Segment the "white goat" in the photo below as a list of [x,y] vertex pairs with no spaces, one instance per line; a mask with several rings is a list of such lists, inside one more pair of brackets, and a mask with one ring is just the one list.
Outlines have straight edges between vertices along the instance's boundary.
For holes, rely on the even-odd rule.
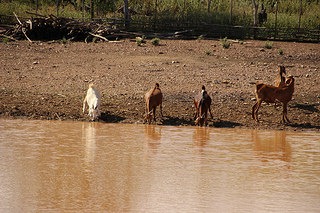
[[86,105],[87,103],[89,108],[88,111],[89,118],[90,116],[92,120],[96,120],[101,114],[100,111],[100,107],[101,97],[98,91],[94,86],[91,82],[85,98],[83,102],[83,113],[85,113]]

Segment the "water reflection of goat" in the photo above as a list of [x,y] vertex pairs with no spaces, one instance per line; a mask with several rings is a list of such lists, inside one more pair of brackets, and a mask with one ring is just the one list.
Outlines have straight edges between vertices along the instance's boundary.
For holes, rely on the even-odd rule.
[[94,160],[96,148],[96,131],[97,123],[93,123],[89,122],[91,123],[83,123],[82,126],[82,140],[86,143],[84,144],[85,154],[85,162],[88,163],[93,162]]
[[157,150],[157,149],[160,144],[161,135],[161,131],[162,127],[161,126],[145,125],[145,138],[147,139],[146,141],[150,149],[151,147],[153,150]]
[[210,138],[209,130],[208,128],[204,128],[196,127],[193,137],[194,141],[194,144],[202,148],[206,145]]
[[[254,144],[254,150],[257,151],[263,155],[261,156],[270,156],[280,158],[278,159],[288,162],[292,161],[291,160],[291,147],[289,143],[287,142],[286,137],[286,132],[284,131],[274,131],[267,135],[262,132],[260,133],[256,130],[252,130],[252,136]],[[273,138],[268,136],[273,133]]]

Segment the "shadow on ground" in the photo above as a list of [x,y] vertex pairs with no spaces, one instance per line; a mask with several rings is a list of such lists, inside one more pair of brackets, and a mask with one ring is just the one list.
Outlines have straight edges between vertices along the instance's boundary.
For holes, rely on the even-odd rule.
[[228,121],[222,120],[218,120],[220,121],[213,122],[213,127],[226,128],[233,128],[237,126],[242,126],[242,124],[240,123]]
[[318,106],[320,106],[320,104],[316,103],[317,104],[302,104],[296,103],[296,104],[292,106],[292,108],[296,108],[301,109],[307,111],[309,111],[311,113],[318,112],[319,114],[319,109],[315,108]]
[[110,112],[104,112],[106,113],[101,113],[100,120],[106,123],[117,123],[123,120],[125,120],[125,118],[117,115],[110,114]]
[[320,129],[320,125],[314,125],[310,123],[298,123],[300,124],[296,123],[288,123],[285,125],[298,128],[302,128],[315,129]]
[[176,125],[174,126],[181,125],[192,125],[193,123],[193,121],[191,120],[187,120],[183,118],[175,117],[168,116],[164,116],[162,120],[162,125]]

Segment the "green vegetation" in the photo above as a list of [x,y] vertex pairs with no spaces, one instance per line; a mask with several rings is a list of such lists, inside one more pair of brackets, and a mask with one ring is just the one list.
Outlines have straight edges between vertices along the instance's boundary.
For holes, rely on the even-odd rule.
[[151,41],[151,43],[155,46],[159,46],[160,44],[160,39],[158,38],[153,38]]
[[211,51],[210,50],[206,50],[205,53],[206,55],[210,55],[211,53]]
[[264,48],[268,49],[272,49],[273,45],[273,42],[267,42],[264,44]]
[[143,35],[142,37],[136,37],[136,42],[138,46],[141,46],[143,42],[144,44],[145,42],[145,38],[147,38]]
[[2,37],[2,42],[6,44],[11,40],[8,38],[4,37],[3,39]]
[[282,54],[284,53],[282,49],[279,49],[278,52],[280,55],[284,55]]
[[63,37],[60,42],[61,44],[65,44],[69,43],[69,39],[68,41],[65,37]]
[[231,45],[231,43],[227,38],[226,36],[224,39],[221,39],[219,40],[223,42],[221,44],[223,48],[228,49]]
[[142,42],[142,39],[140,38],[136,38],[136,42],[138,46],[141,46]]
[[[161,24],[163,23],[167,24],[181,22],[201,23],[202,22],[213,24],[252,26],[254,19],[254,9],[252,0],[224,1],[222,0],[205,0],[201,1],[191,0],[159,1],[151,0],[129,0],[130,14],[130,18],[136,21],[154,21]],[[36,2],[38,2],[38,13],[44,15],[52,14],[65,17],[91,18],[90,7],[93,2],[94,17],[113,18],[123,18],[124,16],[120,9],[123,5],[124,0],[84,0],[84,5],[81,0],[2,0],[0,4],[0,14],[5,15],[11,15],[15,12],[22,17],[27,17],[31,16],[26,11],[36,13]],[[277,27],[291,27],[295,28],[299,27],[299,21],[300,13],[302,14],[301,18],[300,27],[307,29],[320,30],[320,4],[319,0],[302,0],[302,5],[299,0],[283,0],[279,1],[269,0],[254,0],[259,6],[259,11],[263,3],[267,13],[267,20],[258,26],[275,27],[276,11],[277,7]],[[1,23],[16,21],[13,16],[11,20],[5,19],[1,19]],[[230,14],[231,2],[233,3],[232,8],[232,17]],[[56,2],[58,4],[58,11]],[[276,2],[279,2],[277,6]]]
[[203,35],[199,35],[201,36],[198,36],[197,41],[200,42],[201,42],[202,39],[203,41]]

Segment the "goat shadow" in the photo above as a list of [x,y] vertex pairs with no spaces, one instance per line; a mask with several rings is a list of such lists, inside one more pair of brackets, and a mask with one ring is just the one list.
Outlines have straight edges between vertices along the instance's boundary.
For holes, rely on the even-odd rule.
[[[176,125],[174,126],[183,125],[190,125],[194,126],[195,125],[195,121],[192,119],[186,119],[175,117],[168,116],[164,116],[162,120],[162,125]],[[233,128],[237,126],[242,126],[242,124],[240,123],[228,121],[221,120],[215,121],[211,119],[208,119],[208,126],[210,126],[220,128]]]
[[298,128],[303,128],[307,129],[305,128],[312,129],[320,129],[320,125],[313,125],[310,123],[299,123],[301,124],[295,123],[288,123],[285,125]]
[[191,120],[187,120],[183,118],[175,117],[167,116],[163,116],[162,121],[162,125],[171,125],[175,126],[182,125],[187,125],[185,124],[189,125],[193,123],[193,121]]
[[99,118],[99,120],[100,120],[106,123],[117,123],[123,120],[125,120],[125,117],[120,116],[111,114],[108,110],[107,112],[102,112]]
[[296,104],[290,107],[292,108],[296,108],[301,109],[307,111],[309,111],[309,113],[313,113],[318,112],[319,114],[320,110],[315,107],[320,106],[320,104],[319,103],[311,104],[304,104],[294,103]]
[[233,128],[237,126],[242,126],[242,124],[240,123],[228,121],[222,120],[217,120],[219,121],[214,121],[213,123],[213,127],[222,128]]

